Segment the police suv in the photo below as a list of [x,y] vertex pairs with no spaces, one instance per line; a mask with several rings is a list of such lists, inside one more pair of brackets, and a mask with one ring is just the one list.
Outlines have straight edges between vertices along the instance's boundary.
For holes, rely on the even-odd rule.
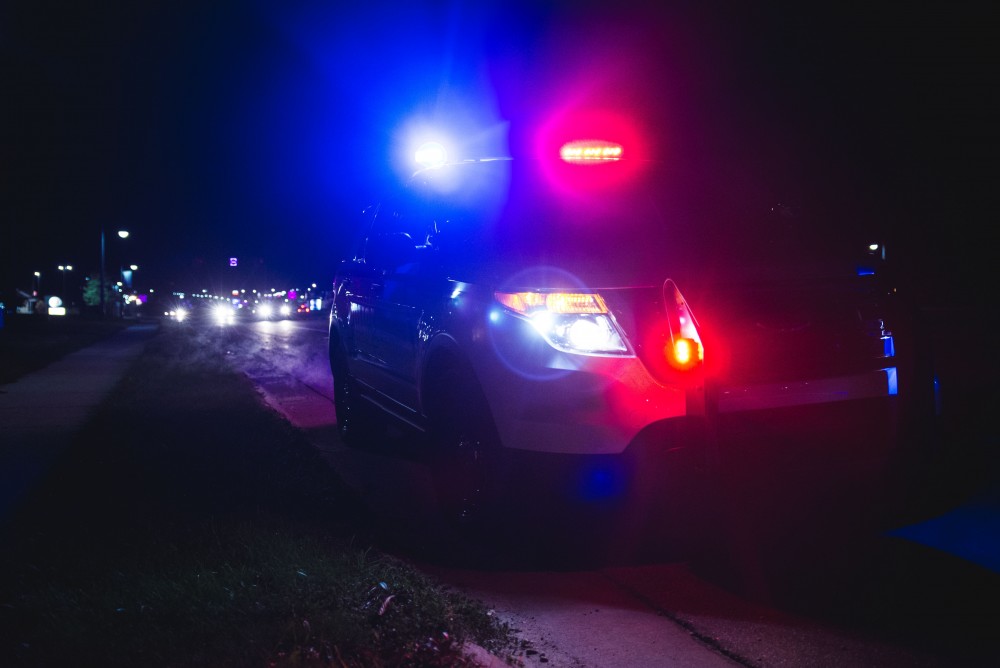
[[511,456],[534,455],[583,462],[632,462],[622,470],[635,473],[678,452],[709,449],[719,416],[845,406],[891,412],[898,390],[894,337],[888,317],[892,295],[877,275],[883,255],[880,245],[858,247],[842,230],[811,226],[786,207],[757,197],[736,183],[704,187],[698,176],[667,171],[650,160],[629,160],[629,148],[613,141],[568,141],[552,159],[480,159],[430,165],[365,211],[360,239],[352,256],[341,264],[335,278],[329,342],[338,424],[344,440],[364,444],[390,419],[413,428],[433,451],[440,503],[450,518],[472,522],[494,511],[530,466],[510,468]]

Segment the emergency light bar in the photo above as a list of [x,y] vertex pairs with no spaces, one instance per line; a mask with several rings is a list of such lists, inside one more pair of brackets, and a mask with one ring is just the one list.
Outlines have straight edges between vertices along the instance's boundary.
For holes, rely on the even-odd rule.
[[560,148],[560,157],[567,162],[598,161],[616,161],[621,159],[623,152],[623,147],[618,143],[588,140],[569,141]]

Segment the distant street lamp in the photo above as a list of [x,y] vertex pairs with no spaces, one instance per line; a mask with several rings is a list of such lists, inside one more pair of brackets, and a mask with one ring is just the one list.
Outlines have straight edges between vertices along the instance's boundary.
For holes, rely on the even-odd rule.
[[34,277],[33,281],[34,283],[33,296],[39,296],[40,286],[40,278],[41,274],[38,270],[32,273]]
[[121,285],[130,289],[133,287],[133,274],[139,267],[135,264],[131,264],[126,271],[125,266],[120,266]]
[[62,297],[67,300],[66,289],[66,272],[74,270],[73,269],[72,265],[59,265],[58,268],[62,275],[62,281],[63,285],[62,292]]
[[[100,242],[100,309],[102,317],[106,317],[106,299],[105,295],[106,283],[106,277],[105,262],[106,254],[105,231],[102,224]],[[120,239],[128,238],[129,234],[128,230],[118,230],[117,233]]]

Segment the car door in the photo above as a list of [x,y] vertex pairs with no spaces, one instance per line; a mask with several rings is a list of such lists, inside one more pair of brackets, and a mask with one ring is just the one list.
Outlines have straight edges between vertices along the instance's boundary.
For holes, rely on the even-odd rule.
[[418,202],[401,200],[384,207],[376,220],[367,244],[366,261],[373,273],[370,304],[371,324],[370,376],[364,380],[378,392],[385,408],[408,420],[412,420],[416,411],[420,343],[419,336],[422,318],[441,288],[442,277],[436,267],[435,249],[429,240],[435,226],[429,208]]
[[373,344],[373,293],[380,288],[381,276],[366,260],[365,253],[373,222],[379,210],[377,204],[365,209],[360,225],[361,235],[352,258],[343,262],[338,272],[334,307],[339,329],[348,357],[351,374],[364,381],[371,375],[370,371],[375,355]]

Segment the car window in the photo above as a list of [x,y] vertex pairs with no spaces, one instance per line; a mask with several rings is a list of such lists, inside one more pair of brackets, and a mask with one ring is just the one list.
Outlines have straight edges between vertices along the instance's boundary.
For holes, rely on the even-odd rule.
[[439,235],[438,217],[427,201],[414,197],[409,192],[383,202],[374,220],[365,243],[365,262],[371,266],[388,271],[411,271],[420,268],[425,270],[437,264],[436,249],[436,240]]
[[[574,193],[555,187],[534,169],[519,170],[502,163],[456,166],[454,175],[439,170],[412,184],[412,197],[433,231],[430,240],[455,278],[472,281],[488,273],[492,282],[503,283],[526,276],[525,270],[550,268],[565,273],[570,282],[588,281],[634,282],[637,278],[625,275],[642,268],[656,275],[656,283],[662,282],[662,266],[672,254],[676,261],[691,257],[691,247],[680,253],[684,231],[692,222],[678,211],[666,211],[659,192],[650,192],[643,184],[596,193]],[[614,276],[594,279],[602,270]]]

